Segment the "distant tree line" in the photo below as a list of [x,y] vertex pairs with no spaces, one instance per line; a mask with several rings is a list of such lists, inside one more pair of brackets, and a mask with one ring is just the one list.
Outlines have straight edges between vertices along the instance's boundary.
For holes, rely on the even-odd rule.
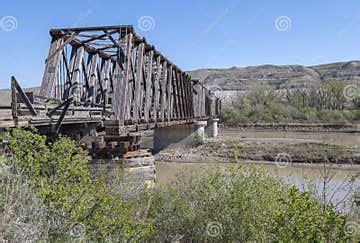
[[[343,81],[339,80],[329,80],[318,86],[307,89],[302,88],[296,89],[288,87],[281,91],[276,91],[272,88],[268,86],[264,86],[256,85],[252,86],[246,94],[239,96],[237,100],[233,103],[233,108],[224,109],[222,115],[222,120],[226,125],[235,126],[240,123],[261,122],[278,122],[301,121],[318,122],[316,121],[327,122],[352,122],[360,120],[360,102],[359,91],[355,85],[349,86]],[[352,89],[349,95],[346,95],[349,87]]]
[[318,110],[343,110],[347,107],[348,108],[355,107],[360,108],[360,98],[357,96],[355,96],[351,99],[347,99],[344,94],[344,90],[346,89],[346,82],[339,80],[332,80],[325,83],[318,88],[313,87],[309,89],[299,89],[293,90],[286,88],[286,99],[290,105],[299,108],[303,108],[310,107],[315,108]]

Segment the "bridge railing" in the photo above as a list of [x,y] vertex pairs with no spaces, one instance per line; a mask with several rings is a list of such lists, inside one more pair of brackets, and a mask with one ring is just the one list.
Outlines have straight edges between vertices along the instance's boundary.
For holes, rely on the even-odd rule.
[[104,117],[114,120],[122,121],[127,124],[167,122],[177,120],[188,120],[198,118],[205,118],[217,116],[220,111],[220,101],[212,94],[198,81],[192,81],[190,76],[181,70],[152,46],[147,43],[145,39],[137,35],[132,26],[106,26],[102,27],[55,29],[50,30],[52,38],[41,87],[40,96],[63,103],[71,99],[74,107],[96,107],[102,109]]

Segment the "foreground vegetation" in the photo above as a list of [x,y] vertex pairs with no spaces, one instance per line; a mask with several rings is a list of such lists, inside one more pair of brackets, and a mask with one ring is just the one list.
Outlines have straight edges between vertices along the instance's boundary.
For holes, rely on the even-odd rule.
[[344,96],[344,91],[346,91],[346,83],[342,81],[331,80],[318,87],[308,90],[300,90],[288,89],[283,92],[276,92],[269,87],[259,86],[253,86],[245,95],[241,96],[233,103],[233,107],[225,109],[222,113],[222,120],[226,126],[235,126],[241,123],[270,122],[338,122],[342,123],[360,121],[360,97],[356,94],[350,99]]
[[[43,239],[55,241],[82,240],[109,241],[132,240],[147,240],[164,241],[168,240],[223,241],[267,241],[322,242],[356,240],[360,232],[349,226],[358,225],[358,222],[335,210],[331,204],[325,205],[310,192],[303,192],[255,168],[242,166],[229,168],[214,166],[194,172],[186,179],[181,174],[169,185],[146,189],[140,181],[129,184],[123,173],[117,173],[115,178],[111,178],[107,175],[92,175],[89,170],[87,154],[70,140],[64,137],[53,143],[47,143],[45,137],[39,135],[33,130],[23,131],[15,129],[5,137],[9,142],[8,146],[12,153],[12,158],[2,158],[0,178],[0,209],[1,223],[0,240],[35,241]],[[124,195],[125,191],[130,194]]]

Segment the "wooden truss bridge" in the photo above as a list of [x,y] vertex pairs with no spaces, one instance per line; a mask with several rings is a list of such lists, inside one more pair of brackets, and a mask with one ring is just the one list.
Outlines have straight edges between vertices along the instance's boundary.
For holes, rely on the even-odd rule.
[[39,94],[24,93],[14,76],[11,81],[12,98],[11,107],[1,107],[0,114],[0,127],[25,126],[33,125],[39,128],[43,133],[52,134],[64,133],[78,140],[100,133],[105,132],[102,141],[95,144],[92,140],[92,149],[97,148],[119,147],[119,141],[134,141],[134,137],[139,131],[161,127],[187,123],[217,117],[221,108],[221,102],[197,80],[192,80],[190,76],[165,57],[143,38],[137,35],[132,26],[111,26],[79,28],[50,29],[52,39]]

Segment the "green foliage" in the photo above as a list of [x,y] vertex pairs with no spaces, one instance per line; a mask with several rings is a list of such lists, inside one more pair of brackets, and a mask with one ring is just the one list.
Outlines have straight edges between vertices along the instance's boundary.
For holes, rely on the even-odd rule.
[[[327,212],[323,213],[321,204],[308,193],[301,192],[293,187],[286,187],[281,181],[270,176],[263,172],[251,167],[239,167],[229,168],[215,167],[210,169],[204,169],[193,172],[186,180],[184,175],[179,175],[170,186],[157,188],[153,195],[150,216],[155,220],[156,240],[160,241],[181,238],[186,241],[233,241],[246,242],[250,241],[263,242],[270,240],[279,240],[287,242],[294,241],[327,241],[344,239],[342,228],[345,221],[344,217],[338,214],[330,206]],[[213,232],[210,225],[214,225],[218,228]]]
[[277,212],[276,216],[274,218],[274,225],[272,228],[272,232],[277,240],[298,242],[302,241],[309,242],[324,242],[324,241],[345,239],[346,237],[343,231],[343,226],[345,222],[345,217],[337,214],[331,203],[327,208],[326,212],[323,212],[323,207],[309,192],[300,192],[295,186],[291,186],[287,191],[287,195],[280,200],[282,210]]
[[89,161],[87,154],[71,140],[69,138],[63,137],[51,144],[46,144],[46,137],[38,135],[34,129],[26,130],[14,129],[6,136],[9,143],[9,147],[14,155],[13,162],[18,171],[30,181],[32,186],[46,205],[53,207],[71,221],[83,224],[86,228],[86,238],[95,240],[107,240],[140,239],[146,237],[151,233],[151,224],[143,220],[135,220],[136,214],[136,209],[133,204],[126,202],[122,198],[111,191],[111,185],[105,176],[91,177],[88,165]]
[[[192,172],[188,175],[180,174],[169,186],[156,188],[151,191],[146,191],[143,183],[133,179],[128,179],[123,171],[117,171],[115,180],[102,175],[92,176],[89,171],[87,154],[70,139],[63,137],[53,143],[48,144],[45,137],[38,135],[34,129],[24,130],[14,129],[5,137],[14,156],[10,161],[12,172],[21,177],[18,189],[9,193],[4,193],[12,186],[0,187],[0,193],[7,196],[0,200],[0,215],[8,215],[16,211],[6,220],[7,239],[16,240],[36,240],[46,237],[51,241],[68,241],[77,240],[100,241],[120,241],[129,240],[133,241],[150,240],[160,241],[181,239],[185,241],[237,241],[241,242],[254,241],[264,242],[268,240],[289,242],[293,241],[322,242],[342,241],[349,240],[344,233],[345,217],[336,212],[330,204],[324,209],[323,205],[311,194],[286,185],[281,181],[258,169],[248,166],[220,167],[216,166]],[[21,223],[36,232],[36,238],[26,233],[16,238],[18,218],[22,219]],[[73,231],[76,226],[84,226],[84,232],[74,237]],[[54,220],[59,223],[48,223],[47,218]]]

